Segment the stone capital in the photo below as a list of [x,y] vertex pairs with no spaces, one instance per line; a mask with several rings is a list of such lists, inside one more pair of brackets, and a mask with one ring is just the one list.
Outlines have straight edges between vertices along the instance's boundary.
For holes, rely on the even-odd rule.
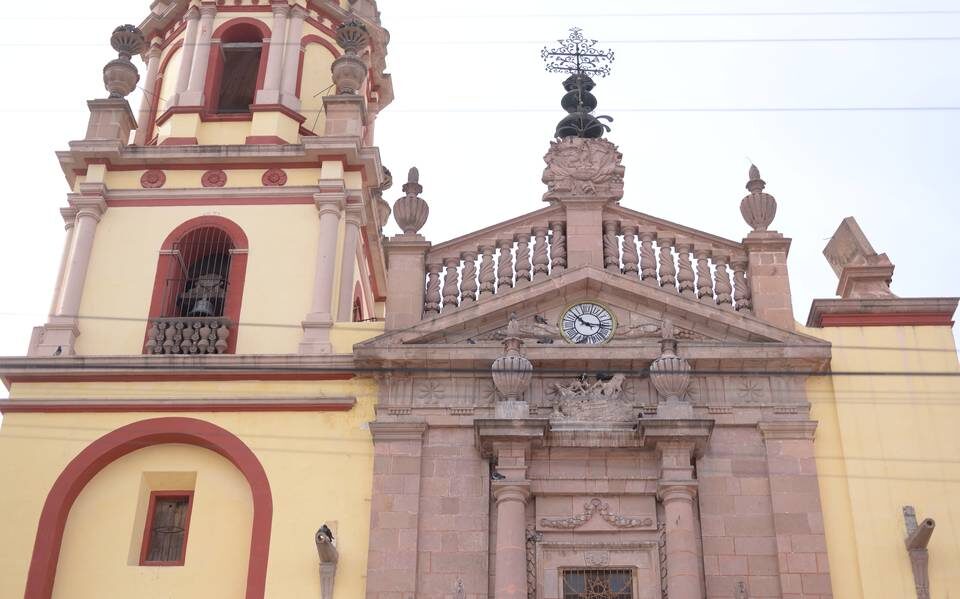
[[200,18],[200,9],[196,6],[192,6],[186,11],[185,19],[189,21],[193,20],[194,22]]
[[542,443],[549,425],[549,419],[545,418],[507,419],[498,419],[478,419],[474,420],[475,435],[477,446],[480,450],[482,456],[488,458],[495,456],[497,447],[504,443],[524,443],[530,446],[538,446]]
[[60,208],[60,213],[64,221],[64,225],[66,230],[70,229],[74,226],[76,222],[76,218],[79,211],[77,207],[71,206]]
[[344,209],[345,220],[348,225],[352,224],[358,227],[362,226],[364,221],[363,206],[359,203],[346,203]]
[[329,191],[322,191],[314,194],[314,202],[319,214],[321,218],[326,214],[333,214],[338,219],[341,217],[345,203],[345,194],[340,190],[331,190]]
[[758,429],[763,437],[764,441],[775,440],[814,440],[817,426],[817,421],[782,421],[766,422],[762,421],[757,424]]
[[107,209],[106,203],[103,197],[86,197],[82,195],[78,197],[74,196],[69,198],[69,202],[71,207],[77,210],[76,215],[78,219],[85,217],[93,217],[98,223]]
[[530,482],[525,480],[521,481],[516,481],[509,480],[505,481],[494,481],[491,485],[492,491],[498,505],[505,502],[515,501],[525,504],[531,495],[530,486]]
[[675,481],[664,480],[660,482],[657,491],[657,496],[660,501],[664,503],[668,503],[678,501],[692,502],[697,495],[698,485],[697,481],[693,480]]
[[303,20],[307,17],[309,13],[307,9],[302,6],[298,4],[294,4],[290,10],[290,14],[291,18]]
[[374,421],[369,423],[369,429],[375,443],[387,441],[418,441],[422,439],[428,427],[425,422],[378,422]]
[[271,0],[271,4],[272,12],[274,16],[280,16],[287,17],[290,13],[290,7],[287,0]]
[[212,18],[216,16],[217,12],[217,6],[216,2],[209,2],[205,1],[200,4],[199,10],[201,17]]

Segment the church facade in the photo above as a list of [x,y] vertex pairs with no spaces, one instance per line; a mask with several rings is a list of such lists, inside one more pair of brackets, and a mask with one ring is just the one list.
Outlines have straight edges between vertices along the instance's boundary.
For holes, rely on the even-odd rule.
[[[392,99],[391,78],[385,71],[388,35],[372,0],[154,1],[142,25],[119,27],[110,39],[119,56],[103,69],[109,99],[91,100],[89,131],[58,156],[70,189],[63,210],[67,239],[49,319],[35,330],[26,357],[0,358],[0,376],[10,391],[0,432],[0,504],[6,541],[0,549],[0,596],[36,599],[118,596],[366,599],[788,599],[940,597],[960,590],[956,468],[957,360],[950,329],[957,298],[900,298],[891,293],[892,261],[874,250],[854,219],[845,219],[823,252],[839,277],[838,298],[815,301],[805,327],[794,320],[787,260],[791,240],[771,228],[778,205],[755,166],[747,174],[747,195],[738,201],[747,232],[737,240],[633,210],[623,204],[624,160],[593,112],[592,75],[604,57],[576,29],[568,42],[578,58],[565,84],[565,116],[544,158],[542,207],[454,239],[434,244],[419,233],[431,214],[417,169],[411,168],[393,206],[383,198],[393,181],[374,144],[374,120]],[[136,117],[125,99],[138,81],[148,91]],[[391,217],[402,232],[389,238],[382,231]],[[130,58],[139,53],[147,65],[142,79]]]

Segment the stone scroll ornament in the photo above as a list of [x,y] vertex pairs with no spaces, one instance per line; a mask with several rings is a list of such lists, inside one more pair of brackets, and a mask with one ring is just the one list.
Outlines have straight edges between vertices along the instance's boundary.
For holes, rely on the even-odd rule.
[[539,523],[542,527],[568,530],[579,528],[592,519],[595,514],[599,514],[601,518],[609,524],[617,528],[648,528],[654,525],[654,518],[647,517],[643,518],[622,516],[610,513],[608,504],[604,503],[599,498],[594,498],[584,504],[584,509],[582,513],[563,518],[542,518]]

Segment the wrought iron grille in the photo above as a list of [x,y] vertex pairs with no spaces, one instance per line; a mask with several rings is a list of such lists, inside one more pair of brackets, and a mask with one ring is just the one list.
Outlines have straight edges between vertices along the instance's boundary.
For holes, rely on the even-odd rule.
[[165,280],[161,313],[161,317],[201,317],[222,316],[229,283],[231,256],[234,245],[228,234],[222,230],[214,227],[204,227],[190,232],[172,246],[172,254]]
[[580,570],[564,570],[563,575],[563,599],[634,599],[632,573],[631,569],[582,569]]

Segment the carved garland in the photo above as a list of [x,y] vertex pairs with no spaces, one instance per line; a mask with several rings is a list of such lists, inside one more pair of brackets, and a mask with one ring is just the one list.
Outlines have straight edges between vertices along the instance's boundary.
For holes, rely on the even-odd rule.
[[206,188],[215,187],[223,187],[227,181],[227,174],[222,170],[217,169],[215,170],[207,170],[201,178],[202,186]]
[[264,173],[262,177],[262,184],[265,186],[284,186],[287,182],[287,175],[284,170],[277,168],[271,168]]
[[140,179],[140,183],[143,188],[154,189],[163,187],[166,181],[166,175],[162,170],[152,169],[144,172]]
[[583,525],[591,519],[595,513],[599,513],[601,518],[609,524],[618,528],[636,528],[653,526],[653,518],[633,518],[609,513],[609,505],[596,498],[584,503],[584,512],[564,518],[542,518],[539,523],[545,528],[568,529],[576,529]]

